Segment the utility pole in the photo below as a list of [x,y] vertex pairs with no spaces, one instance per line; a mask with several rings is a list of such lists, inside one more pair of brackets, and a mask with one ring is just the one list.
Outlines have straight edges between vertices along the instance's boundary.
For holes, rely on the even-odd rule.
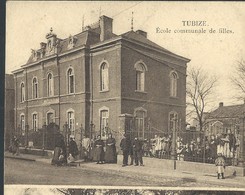
[[173,160],[174,164],[174,171],[176,168],[176,125],[177,119],[175,115],[174,116],[173,120],[172,118],[173,124],[173,133],[172,144],[171,159]]

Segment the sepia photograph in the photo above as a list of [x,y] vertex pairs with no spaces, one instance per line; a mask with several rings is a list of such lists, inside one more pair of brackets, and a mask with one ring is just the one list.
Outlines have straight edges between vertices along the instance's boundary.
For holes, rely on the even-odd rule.
[[202,2],[98,1],[6,1],[6,47],[4,105],[4,187],[6,194],[62,194],[66,195],[91,194],[123,194],[127,195],[150,194],[176,195],[197,194],[207,194],[211,195],[228,194],[240,195],[245,193],[245,13],[245,2]]

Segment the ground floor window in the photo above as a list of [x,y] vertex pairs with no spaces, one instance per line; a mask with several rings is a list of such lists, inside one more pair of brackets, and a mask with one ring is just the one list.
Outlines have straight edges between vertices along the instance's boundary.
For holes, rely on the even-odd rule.
[[75,119],[74,112],[73,111],[69,111],[67,114],[68,118],[67,121],[68,119],[68,127],[71,133],[71,135],[75,135]]
[[142,110],[139,110],[135,112],[135,122],[136,134],[138,137],[139,138],[144,138],[145,136],[145,124],[146,112]]
[[21,134],[24,135],[25,135],[25,116],[23,114],[20,116],[20,120]]
[[174,122],[175,124],[176,129],[178,125],[178,113],[174,112],[171,112],[169,115],[169,130],[172,131],[173,131],[174,126]]
[[101,110],[100,113],[100,126],[101,136],[103,137],[107,135],[108,134],[107,129],[108,131],[108,122],[109,114],[108,110]]
[[33,114],[32,117],[32,125],[33,131],[37,131],[37,127],[38,129],[37,125],[38,127],[37,114]]
[[47,114],[47,125],[51,124],[49,123],[54,123],[54,113],[50,112],[48,113]]

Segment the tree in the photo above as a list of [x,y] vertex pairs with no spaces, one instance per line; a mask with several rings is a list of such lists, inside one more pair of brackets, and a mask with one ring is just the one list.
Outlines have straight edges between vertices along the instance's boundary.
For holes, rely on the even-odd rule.
[[238,61],[236,66],[235,67],[235,72],[233,76],[232,75],[231,80],[233,84],[237,90],[237,91],[241,93],[235,97],[240,100],[244,100],[245,98],[245,61],[243,59],[240,61]]
[[216,76],[211,74],[199,67],[197,68],[192,68],[188,71],[187,86],[187,107],[188,105],[191,109],[191,113],[195,112],[194,113],[196,114],[198,123],[201,131],[203,130],[204,122],[204,118],[205,110],[210,102],[212,94],[213,94],[215,86],[216,86],[217,80]]

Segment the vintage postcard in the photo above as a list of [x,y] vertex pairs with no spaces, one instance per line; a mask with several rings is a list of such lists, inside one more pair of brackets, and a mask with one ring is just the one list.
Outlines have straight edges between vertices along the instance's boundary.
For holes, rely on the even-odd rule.
[[4,132],[4,181],[6,194],[83,194],[243,194],[245,190],[245,37],[245,2],[158,2],[136,1],[125,2],[111,1],[94,2],[71,1],[7,1],[6,6],[6,42]]

